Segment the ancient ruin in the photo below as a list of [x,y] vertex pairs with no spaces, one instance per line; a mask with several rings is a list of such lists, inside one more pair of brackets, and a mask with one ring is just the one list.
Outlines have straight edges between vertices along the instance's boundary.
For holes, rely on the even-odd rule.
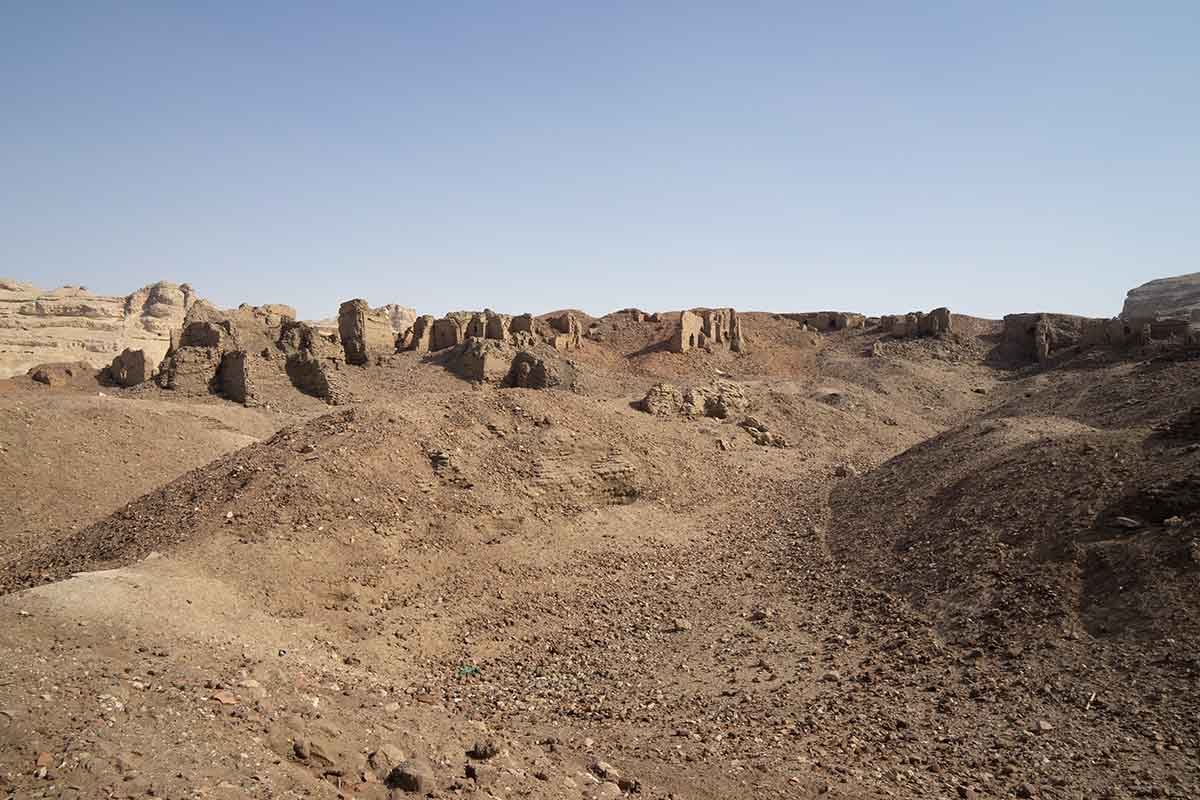
[[343,302],[339,309],[338,325],[339,335],[344,349],[345,359],[348,364],[363,365],[381,357],[396,352],[396,333],[392,324],[392,320],[386,313],[373,311],[364,299],[353,299]]
[[157,377],[161,387],[183,393],[198,394],[218,393],[249,406],[257,402],[256,386],[270,383],[284,375],[296,389],[334,404],[344,399],[343,379],[337,374],[345,364],[344,351],[336,336],[325,336],[309,325],[294,320],[295,311],[286,306],[270,305],[258,307],[243,305],[223,312],[206,303],[198,303],[191,309],[160,368]]
[[1197,338],[1196,327],[1186,319],[1168,319],[1160,320],[1112,318],[1091,318],[1062,314],[1040,313],[1007,314],[1003,321],[1003,340],[1005,347],[1019,356],[1042,363],[1051,358],[1054,353],[1074,348],[1107,347],[1127,348],[1146,345],[1156,342],[1170,342],[1189,343]]
[[683,353],[698,348],[709,350],[719,347],[728,349],[734,352],[744,352],[745,340],[736,311],[730,307],[723,309],[704,309],[686,310],[679,313],[678,326],[669,343],[669,349],[673,352]]
[[811,329],[819,332],[852,329],[861,329],[865,327],[866,319],[864,315],[851,312],[819,311],[817,312],[793,313],[782,314],[784,318],[794,320]]
[[111,380],[117,384],[126,387],[130,387],[150,380],[157,371],[157,363],[152,362],[145,350],[127,348],[114,358],[108,369],[108,373]]
[[902,315],[885,315],[880,318],[879,329],[896,337],[901,337],[944,334],[952,331],[953,319],[950,310],[944,307],[940,307],[928,312],[912,312]]

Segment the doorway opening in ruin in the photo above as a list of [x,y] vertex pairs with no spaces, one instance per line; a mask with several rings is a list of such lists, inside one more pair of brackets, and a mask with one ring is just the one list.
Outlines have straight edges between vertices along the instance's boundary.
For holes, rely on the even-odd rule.
[[695,336],[694,334],[689,336],[689,348],[694,348],[696,345]]

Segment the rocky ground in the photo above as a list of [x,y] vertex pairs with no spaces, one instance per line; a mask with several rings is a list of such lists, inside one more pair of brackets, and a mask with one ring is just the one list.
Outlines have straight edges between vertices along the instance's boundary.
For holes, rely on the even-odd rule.
[[[666,353],[658,324],[615,315],[595,321],[573,361],[576,391],[499,389],[467,384],[415,352],[352,371],[355,404],[335,409],[281,399],[257,410],[163,391],[44,387],[18,378],[0,392],[0,452],[8,490],[0,544],[0,796],[25,797],[738,797],[1200,797],[1195,609],[1200,553],[1195,537],[1196,362],[1152,352],[1079,354],[1039,368],[995,359],[996,325],[963,318],[951,337],[896,340],[868,332],[810,333],[783,317],[744,315],[751,353]],[[738,385],[749,405],[724,419],[646,414],[634,405],[656,381],[701,388],[718,379]],[[762,446],[742,422],[748,417],[790,446]]]

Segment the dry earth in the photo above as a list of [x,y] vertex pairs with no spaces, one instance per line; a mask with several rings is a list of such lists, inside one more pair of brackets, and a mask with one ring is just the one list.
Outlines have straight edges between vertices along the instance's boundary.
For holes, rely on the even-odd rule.
[[[18,378],[0,388],[0,501],[0,797],[327,798],[447,797],[658,798],[1200,797],[1197,606],[1200,438],[1200,364],[1183,353],[1091,351],[1039,368],[996,359],[997,323],[957,317],[953,335],[897,341],[864,331],[815,334],[773,314],[743,314],[751,352],[666,352],[667,326],[618,314],[594,321],[574,360],[576,391],[501,389],[459,381],[433,357],[407,352],[348,372],[355,404],[331,410],[311,399],[284,395],[253,411],[220,399],[75,384],[53,389]],[[702,385],[719,376],[743,385],[751,405],[728,420],[652,416],[633,407],[653,382]],[[792,446],[759,447],[738,423],[751,414]]]

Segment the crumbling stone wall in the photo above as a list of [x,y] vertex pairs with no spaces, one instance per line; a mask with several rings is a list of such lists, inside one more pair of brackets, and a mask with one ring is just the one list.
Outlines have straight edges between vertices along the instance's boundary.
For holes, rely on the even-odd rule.
[[119,355],[114,358],[108,369],[110,379],[119,386],[129,387],[151,380],[156,370],[145,350],[125,348]]
[[677,330],[675,332],[670,343],[670,351],[680,353],[687,352],[703,345],[703,331],[704,321],[702,317],[695,313],[687,310],[680,312]]
[[865,327],[866,317],[861,314],[850,312],[826,311],[795,313],[782,314],[784,318],[797,321],[811,329],[818,331],[832,331],[848,329],[857,329]]
[[285,371],[293,386],[304,393],[323,399],[332,406],[349,400],[350,394],[342,368],[344,364],[344,350],[331,338],[321,335],[318,330],[304,323],[293,323],[285,327],[280,337],[279,348],[285,356]]
[[547,389],[559,384],[560,378],[556,370],[546,363],[546,361],[527,351],[521,351],[516,354],[511,363],[510,370],[505,380],[505,385],[516,388]]
[[513,333],[521,332],[534,333],[534,316],[528,313],[526,313],[512,318],[510,323],[509,330]]
[[507,341],[509,337],[509,332],[510,322],[507,316],[493,312],[489,310],[485,310],[485,327],[484,336],[489,339],[503,341]]
[[707,309],[687,310],[680,312],[678,328],[673,334],[669,344],[670,350],[674,352],[687,352],[696,348],[704,348],[710,350],[715,346],[726,347],[735,352],[744,352],[745,342],[740,320],[732,307],[721,309]]
[[938,335],[952,332],[953,324],[953,316],[949,309],[944,307],[938,307],[929,312],[914,311],[903,315],[885,315],[880,318],[879,324],[880,330],[897,337],[902,337],[924,335]]
[[217,378],[218,389],[226,398],[248,405],[255,399],[253,381],[250,374],[250,356],[244,351],[239,350],[226,352],[222,357]]
[[503,381],[510,372],[514,354],[508,346],[501,342],[473,336],[457,347],[448,363],[454,373],[468,380],[495,383]]
[[198,303],[191,309],[183,327],[172,339],[173,344],[159,371],[158,380],[164,388],[196,393],[218,392],[236,401],[250,404],[256,400],[256,375],[267,380],[275,372],[284,372],[296,388],[334,404],[347,395],[344,376],[339,372],[344,364],[344,350],[334,337],[322,337],[314,328],[289,316],[287,306],[243,306],[231,311],[220,311],[206,304]]
[[569,312],[565,312],[548,320],[550,326],[555,333],[549,343],[555,349],[560,351],[575,350],[581,346],[583,331],[582,327],[575,315]]
[[450,315],[434,321],[432,332],[431,350],[436,351],[459,345],[465,341],[467,324],[469,317],[465,319],[458,315]]
[[396,334],[389,316],[372,312],[367,302],[360,298],[346,301],[339,307],[338,327],[346,362],[351,364],[362,365],[370,363],[373,359],[395,352],[396,348]]
[[432,349],[432,332],[435,319],[432,315],[422,315],[414,321],[409,338],[407,349],[419,352],[427,352]]

